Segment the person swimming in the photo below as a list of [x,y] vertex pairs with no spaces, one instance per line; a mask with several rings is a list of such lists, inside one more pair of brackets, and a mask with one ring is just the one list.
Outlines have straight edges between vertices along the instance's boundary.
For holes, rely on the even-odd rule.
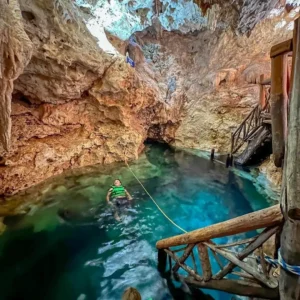
[[[106,198],[107,204],[115,207],[119,207],[127,204],[132,200],[132,196],[129,193],[123,186],[120,180],[115,178],[114,183],[108,191]],[[120,217],[118,215],[118,210],[116,209],[114,213],[115,218],[120,221]]]
[[111,202],[115,202],[118,206],[121,205],[129,200],[130,201],[132,200],[132,196],[129,193],[122,185],[121,181],[118,179],[116,179],[111,187],[108,192],[106,198],[108,204],[111,204]]

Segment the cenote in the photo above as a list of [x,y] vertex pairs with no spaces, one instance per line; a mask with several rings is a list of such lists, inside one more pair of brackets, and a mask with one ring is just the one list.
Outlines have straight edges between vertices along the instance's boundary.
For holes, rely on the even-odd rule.
[[[27,216],[6,218],[7,229],[0,239],[1,300],[16,299],[31,300],[36,299],[67,300],[120,299],[125,289],[130,286],[138,289],[144,299],[162,300],[173,299],[232,299],[232,295],[216,291],[202,290],[202,294],[195,296],[189,295],[187,287],[168,278],[162,278],[157,269],[157,252],[155,246],[157,240],[181,233],[180,231],[166,220],[133,177],[124,164],[116,164],[106,168],[98,166],[70,172],[47,181],[43,185],[29,191],[23,196],[28,202],[38,197],[40,205],[32,206]],[[221,165],[182,150],[174,150],[158,145],[147,145],[146,149],[138,160],[131,163],[131,167],[162,208],[175,222],[188,231],[232,218],[270,205],[272,202],[258,192],[252,181]],[[106,204],[105,195],[114,178],[120,178],[134,199],[130,206],[121,212],[121,223],[115,220],[110,209]],[[66,209],[70,212],[68,222],[59,217],[58,213]],[[231,237],[218,240],[226,243]],[[218,265],[213,265],[213,269],[218,269]]]

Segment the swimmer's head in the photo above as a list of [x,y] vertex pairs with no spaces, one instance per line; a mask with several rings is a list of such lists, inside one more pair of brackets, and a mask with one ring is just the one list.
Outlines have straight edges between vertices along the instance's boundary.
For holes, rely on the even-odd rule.
[[122,184],[120,180],[119,179],[115,179],[114,182],[114,186],[121,186]]
[[142,299],[140,293],[134,288],[130,287],[128,288],[127,288],[124,292],[122,296],[122,300],[140,300]]

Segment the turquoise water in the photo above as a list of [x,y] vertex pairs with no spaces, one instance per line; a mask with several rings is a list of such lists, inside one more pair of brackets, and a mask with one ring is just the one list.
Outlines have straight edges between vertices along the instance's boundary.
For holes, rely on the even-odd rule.
[[[200,295],[193,297],[189,294],[186,286],[162,278],[157,270],[157,252],[154,246],[157,240],[181,233],[166,220],[156,208],[123,164],[116,164],[111,167],[105,168],[98,166],[69,173],[51,180],[41,186],[26,193],[24,202],[39,199],[41,206],[32,206],[28,216],[6,218],[7,230],[0,239],[0,280],[1,300],[32,300],[37,299],[66,300],[121,299],[122,292],[129,286],[136,287],[142,295],[142,299],[164,300],[177,299],[232,299],[232,295],[215,291],[203,290],[208,296]],[[206,159],[178,150],[174,151],[162,146],[147,146],[145,153],[138,160],[130,165],[163,209],[173,220],[186,230],[192,230],[244,214],[270,205],[270,201],[258,193],[251,181],[241,177],[219,164],[215,164]],[[121,223],[115,220],[110,209],[106,204],[105,195],[114,178],[120,178],[134,199],[130,207],[124,209],[121,213]],[[68,222],[61,218],[57,213],[67,209],[69,214]],[[216,240],[223,242],[235,239],[230,237]],[[213,264],[213,270],[218,270],[217,265]]]

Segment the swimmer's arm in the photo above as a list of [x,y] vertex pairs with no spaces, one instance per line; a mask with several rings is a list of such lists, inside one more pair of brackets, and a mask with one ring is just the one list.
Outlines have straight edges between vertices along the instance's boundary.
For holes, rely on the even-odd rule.
[[108,204],[112,203],[110,201],[110,197],[112,190],[113,189],[109,189],[108,194],[107,192],[106,200]]
[[127,196],[128,200],[132,200],[133,198],[132,197],[126,189],[125,188],[125,192]]

